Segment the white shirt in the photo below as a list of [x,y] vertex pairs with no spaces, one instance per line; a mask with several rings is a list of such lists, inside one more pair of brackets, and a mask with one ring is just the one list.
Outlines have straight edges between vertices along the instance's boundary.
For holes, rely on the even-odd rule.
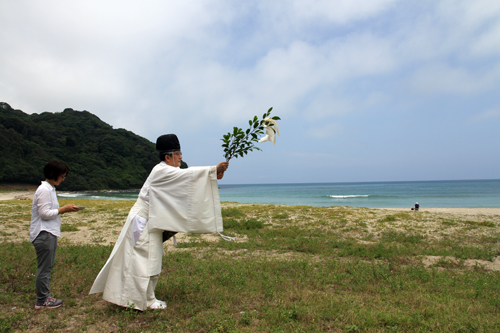
[[33,242],[41,231],[46,231],[60,238],[60,233],[61,219],[58,211],[59,205],[55,188],[46,181],[42,181],[41,184],[36,191],[33,198],[30,231],[30,242]]

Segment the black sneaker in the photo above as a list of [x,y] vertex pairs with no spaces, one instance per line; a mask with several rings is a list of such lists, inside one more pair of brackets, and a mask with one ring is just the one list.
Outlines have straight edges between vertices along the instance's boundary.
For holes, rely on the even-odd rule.
[[50,297],[49,298],[48,297],[42,305],[40,305],[36,304],[35,307],[36,310],[43,308],[54,309],[62,306],[63,305],[63,301],[62,300]]

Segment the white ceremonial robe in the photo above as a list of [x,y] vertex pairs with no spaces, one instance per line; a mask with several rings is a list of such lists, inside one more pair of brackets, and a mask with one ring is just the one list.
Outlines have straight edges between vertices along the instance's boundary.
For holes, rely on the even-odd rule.
[[[173,168],[164,163],[160,163],[154,167],[143,187],[137,201],[130,211],[125,223],[109,258],[97,277],[91,289],[90,294],[103,292],[103,300],[122,306],[129,307],[133,305],[135,309],[144,310],[151,306],[155,299],[154,291],[161,269],[163,249],[162,234],[163,230],[182,232],[188,232],[209,233],[222,231],[222,222],[219,193],[215,167],[194,167],[186,169]],[[144,230],[134,245],[134,231],[131,223],[137,215],[148,220]]]
[[166,230],[185,233],[211,233],[223,231],[223,226],[217,177],[216,167],[190,167],[186,169],[175,168],[161,162],[152,170],[149,196],[150,206],[148,227],[150,232],[157,230]]

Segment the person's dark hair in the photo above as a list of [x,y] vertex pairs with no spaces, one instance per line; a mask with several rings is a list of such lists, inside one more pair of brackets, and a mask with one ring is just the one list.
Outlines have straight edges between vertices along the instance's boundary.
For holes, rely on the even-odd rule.
[[172,152],[167,152],[169,153],[159,153],[160,162],[161,161],[165,161],[165,156],[172,156]]
[[46,179],[55,180],[57,180],[59,176],[63,175],[66,176],[69,172],[69,167],[63,162],[62,162],[54,160],[47,163],[44,168],[44,175]]

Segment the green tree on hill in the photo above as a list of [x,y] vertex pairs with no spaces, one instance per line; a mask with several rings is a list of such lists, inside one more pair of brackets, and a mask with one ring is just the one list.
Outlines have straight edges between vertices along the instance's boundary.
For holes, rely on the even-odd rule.
[[45,112],[29,115],[21,111],[11,108],[9,104],[0,102],[0,178],[0,182],[38,184],[43,178],[43,166],[49,161],[55,159],[65,162],[70,168],[70,173],[65,181],[57,188],[63,190],[87,190],[140,188],[152,169],[158,162],[158,155],[152,142],[124,129],[114,129],[90,112],[67,109],[58,113]]

